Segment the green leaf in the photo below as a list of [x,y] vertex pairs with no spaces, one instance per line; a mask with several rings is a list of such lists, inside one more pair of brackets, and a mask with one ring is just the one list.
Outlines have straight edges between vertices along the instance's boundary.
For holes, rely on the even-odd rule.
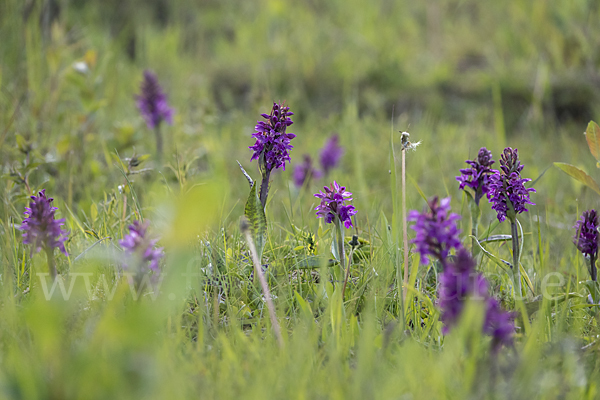
[[587,142],[591,153],[599,163],[600,161],[600,127],[594,121],[590,121],[588,125],[585,133]]
[[512,241],[512,236],[510,235],[501,234],[499,235],[493,235],[483,239],[479,240],[479,243],[492,242],[508,241]]
[[259,197],[258,186],[254,184],[251,187],[250,193],[246,204],[244,213],[249,222],[252,235],[258,256],[261,260],[264,247],[266,243],[267,229],[266,216]]
[[[512,264],[500,258],[492,253],[488,251],[482,246],[480,241],[478,239],[471,235],[468,236],[474,239],[475,239],[475,243],[478,245],[485,255],[489,258],[496,264],[506,271],[509,272]],[[508,267],[509,269],[506,268]]]
[[554,165],[575,179],[584,184],[593,190],[600,195],[600,187],[593,178],[586,173],[580,169],[572,165],[565,163],[555,162]]

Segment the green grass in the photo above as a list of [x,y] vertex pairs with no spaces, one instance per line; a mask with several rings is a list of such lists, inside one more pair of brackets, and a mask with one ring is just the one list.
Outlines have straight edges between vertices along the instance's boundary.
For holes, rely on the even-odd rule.
[[[60,0],[61,16],[48,30],[41,23],[43,4],[8,0],[0,3],[0,272],[0,398],[306,398],[600,398],[599,310],[585,304],[587,272],[584,260],[571,241],[573,225],[583,210],[598,207],[597,195],[552,166],[555,161],[573,163],[597,177],[597,171],[582,134],[590,119],[600,119],[597,63],[600,8],[592,1],[547,2],[542,0],[483,3],[469,0],[428,2],[350,1],[164,2],[165,20],[156,16],[163,2]],[[470,232],[469,207],[454,178],[483,145],[497,158],[505,146],[517,147],[524,166],[524,176],[535,180],[534,206],[520,218],[524,231],[522,263],[535,289],[528,293],[529,320],[519,322],[514,347],[490,354],[490,339],[480,334],[481,312],[473,305],[458,328],[443,337],[435,303],[436,266],[420,266],[411,254],[411,298],[403,308],[396,287],[397,267],[403,268],[399,175],[400,130],[423,144],[407,155],[407,208],[422,210],[425,197],[450,195],[463,232]],[[267,208],[268,236],[263,257],[285,343],[280,350],[273,335],[262,293],[249,277],[253,267],[239,227],[249,187],[235,160],[256,180],[260,175],[248,148],[256,119],[281,99],[294,111],[292,165],[274,175]],[[360,238],[344,303],[340,295],[340,273],[331,256],[332,227],[315,218],[313,193],[328,182],[324,178],[298,190],[292,183],[292,169],[305,152],[314,157],[332,132],[338,132],[345,152],[341,165],[329,175],[354,193],[358,227],[346,233]],[[43,253],[31,255],[18,230],[29,195],[43,188],[53,197],[69,231],[68,256],[56,255],[65,290],[74,282],[69,301],[58,292],[47,301],[37,273],[48,271]],[[144,216],[165,249],[164,280],[157,295],[132,293],[126,279],[117,277],[122,253],[118,243],[133,220]],[[136,109],[134,98],[146,67],[155,71],[176,112],[173,126],[163,126],[165,141],[164,165],[154,161],[154,138]],[[493,293],[507,309],[515,310],[508,275],[489,258],[478,257],[478,268],[490,280]],[[510,234],[508,222],[496,226],[496,215],[485,203],[479,232]],[[488,251],[510,261],[510,242],[488,244]],[[142,155],[144,173],[128,174],[128,158]],[[552,294],[577,293],[566,300],[534,300],[546,290]],[[84,60],[91,71],[81,75],[72,66]],[[392,165],[390,131],[399,165]]]

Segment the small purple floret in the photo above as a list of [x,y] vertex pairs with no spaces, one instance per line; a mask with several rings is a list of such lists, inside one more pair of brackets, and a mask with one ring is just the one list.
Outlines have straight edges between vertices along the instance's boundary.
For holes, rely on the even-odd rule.
[[23,243],[32,245],[32,251],[38,252],[43,248],[50,249],[57,248],[66,255],[68,255],[64,245],[68,233],[60,227],[64,225],[65,219],[55,219],[55,212],[58,208],[51,206],[54,198],[46,198],[45,189],[39,192],[38,196],[31,196],[31,201],[29,207],[25,209],[24,214],[27,216],[20,227],[23,232]]
[[321,172],[317,170],[313,167],[312,159],[309,155],[305,154],[303,157],[303,162],[294,168],[293,178],[294,182],[297,187],[302,187],[306,181],[310,181],[313,178],[317,179],[321,177]]
[[415,223],[411,228],[416,231],[416,236],[412,241],[416,246],[416,251],[420,253],[422,263],[427,264],[429,255],[437,258],[444,264],[449,253],[452,248],[458,249],[462,247],[459,237],[460,230],[456,226],[456,220],[460,219],[459,215],[450,212],[450,197],[445,198],[440,201],[438,197],[435,197],[428,202],[428,209],[421,213],[414,210],[409,212],[408,221],[415,221]]
[[321,166],[325,174],[338,165],[341,158],[344,153],[344,149],[339,144],[339,138],[338,134],[335,134],[330,137],[321,151],[320,156],[320,160]]
[[287,127],[293,124],[290,117],[294,114],[289,111],[289,107],[274,102],[270,115],[260,114],[266,121],[257,121],[255,128],[256,132],[252,135],[256,140],[255,145],[248,147],[254,151],[251,160],[258,159],[260,165],[270,171],[275,168],[281,168],[285,171],[285,162],[291,162],[289,151],[294,147],[289,144],[296,135],[292,133],[286,133]]
[[354,206],[345,204],[346,201],[352,201],[352,193],[346,191],[344,186],[340,187],[335,180],[330,187],[324,186],[324,193],[320,191],[320,192],[314,195],[316,197],[321,199],[320,205],[315,208],[317,217],[325,219],[326,223],[332,223],[337,216],[347,229],[353,227],[351,217],[357,213]]
[[169,107],[166,96],[159,84],[156,75],[147,69],[144,73],[144,79],[141,85],[141,91],[140,95],[136,96],[137,105],[146,122],[149,129],[153,129],[158,126],[163,120],[170,124],[172,124],[173,109]]
[[[147,234],[147,230],[149,225],[148,221],[142,223],[139,221],[135,221],[129,227],[129,234],[125,235],[123,239],[119,241],[125,252],[127,261],[123,263],[124,270],[128,270],[137,274],[143,274],[152,272],[154,277],[160,273],[159,261],[163,256],[163,248],[156,248],[157,239],[150,239]],[[137,267],[133,263],[137,264],[138,269],[133,269]]]
[[467,186],[471,188],[474,192],[474,198],[477,205],[483,196],[483,195],[488,193],[490,177],[494,171],[490,168],[495,162],[492,158],[492,153],[483,146],[479,151],[477,159],[464,161],[472,167],[459,170],[462,175],[456,177],[456,180],[460,182],[460,189],[463,190]]
[[519,214],[529,210],[524,206],[527,204],[535,205],[530,199],[530,192],[535,192],[534,188],[525,188],[524,183],[532,180],[530,179],[522,179],[520,174],[524,166],[520,164],[517,149],[505,148],[500,160],[501,167],[500,171],[494,170],[494,174],[490,177],[489,190],[487,194],[488,199],[493,203],[492,207],[497,213],[498,220],[502,223],[508,216],[511,221]]

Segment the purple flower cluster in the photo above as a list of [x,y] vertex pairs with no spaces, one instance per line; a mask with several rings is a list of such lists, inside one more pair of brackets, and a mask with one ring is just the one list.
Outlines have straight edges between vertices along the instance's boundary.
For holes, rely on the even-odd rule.
[[351,217],[357,213],[353,205],[346,205],[345,201],[352,201],[352,193],[346,191],[344,186],[341,187],[334,181],[331,187],[324,186],[324,193],[321,191],[313,196],[321,199],[320,205],[315,208],[317,217],[325,219],[326,223],[332,223],[337,216],[347,229],[353,227]]
[[596,210],[592,210],[584,211],[584,212],[580,220],[577,221],[574,227],[576,231],[573,241],[579,251],[590,259],[590,273],[592,281],[597,281],[597,275],[596,262],[598,254],[598,250],[599,234],[598,230],[599,226],[599,218]]
[[416,246],[416,250],[420,253],[422,264],[428,263],[428,256],[432,256],[439,259],[443,264],[452,248],[458,249],[462,246],[459,237],[460,230],[456,227],[455,221],[461,217],[454,213],[450,213],[450,197],[445,198],[440,201],[438,197],[435,197],[428,202],[428,210],[421,213],[414,210],[408,213],[408,221],[416,221],[412,228],[416,233],[416,237],[412,241]]
[[303,157],[303,162],[294,168],[293,178],[294,182],[297,187],[302,187],[306,181],[310,181],[311,177],[317,179],[321,177],[321,172],[314,168],[311,157],[306,154]]
[[323,170],[326,175],[329,171],[337,166],[341,158],[344,153],[344,149],[339,144],[339,137],[337,134],[333,134],[329,139],[321,151],[320,156],[320,163]]
[[274,103],[270,114],[260,114],[267,121],[257,121],[255,128],[256,132],[252,135],[256,140],[255,144],[249,147],[254,152],[250,160],[259,159],[259,165],[269,171],[275,168],[281,168],[285,171],[285,161],[291,162],[289,151],[294,147],[290,145],[290,142],[296,135],[292,133],[286,133],[287,127],[293,124],[290,117],[294,114],[289,111],[289,107]]
[[444,334],[448,334],[449,328],[457,323],[464,307],[464,301],[469,297],[480,299],[487,297],[488,289],[488,284],[484,277],[475,271],[475,262],[466,249],[460,247],[454,260],[446,265],[444,272],[440,276],[440,285],[438,295],[438,304],[442,312],[441,320],[445,325],[443,329]]
[[[513,315],[501,309],[497,301],[488,294],[489,286],[486,278],[475,270],[476,263],[467,250],[463,248],[458,236],[459,232],[455,223],[459,216],[450,212],[450,198],[440,200],[436,196],[428,202],[429,210],[422,213],[412,211],[409,216],[410,220],[417,221],[412,228],[416,231],[416,237],[413,241],[416,245],[422,259],[427,260],[427,256],[434,256],[442,263],[444,270],[440,277],[440,284],[438,294],[438,305],[441,311],[441,320],[444,324],[443,333],[447,334],[451,328],[458,323],[468,299],[484,301],[486,309],[483,330],[485,334],[492,336],[492,346],[495,351],[502,345],[512,343],[512,338],[514,331]],[[448,253],[452,248],[456,249],[457,253],[453,260],[449,260]]]
[[149,129],[153,129],[159,125],[164,120],[171,124],[172,124],[173,109],[169,107],[166,96],[162,90],[155,75],[151,71],[147,70],[144,73],[144,79],[141,85],[141,93],[136,97],[137,101],[137,105],[146,122]]
[[515,330],[513,321],[514,317],[512,313],[502,310],[497,300],[489,295],[488,282],[482,274],[476,272],[475,267],[476,263],[466,249],[460,247],[453,262],[449,263],[440,277],[440,285],[438,295],[438,304],[441,310],[441,320],[444,324],[442,333],[447,334],[459,321],[467,300],[485,301],[485,316],[483,324],[483,332],[492,337],[492,348],[496,350],[502,345],[508,345],[512,343],[512,338]]
[[579,251],[588,257],[597,256],[599,235],[598,229],[599,225],[599,220],[597,212],[593,210],[584,211],[581,219],[577,221],[574,227],[576,234],[573,241]]
[[46,197],[45,190],[41,190],[37,196],[31,196],[31,201],[29,207],[25,208],[24,214],[27,215],[19,229],[23,231],[23,243],[32,245],[32,251],[39,252],[42,248],[51,249],[57,248],[67,255],[64,243],[67,237],[67,232],[60,227],[64,225],[65,219],[55,219],[55,212],[58,208],[51,206],[53,199]]
[[505,148],[500,160],[501,168],[500,172],[495,170],[490,179],[489,190],[487,194],[489,200],[493,203],[492,207],[497,213],[498,220],[502,222],[508,217],[512,222],[517,214],[521,213],[529,210],[524,206],[527,204],[535,205],[530,199],[530,192],[535,192],[534,188],[525,188],[524,183],[532,180],[530,179],[521,179],[520,174],[524,166],[520,164],[517,149]]
[[147,230],[150,223],[147,221],[143,223],[139,221],[135,221],[129,227],[129,233],[118,243],[124,248],[127,260],[123,264],[124,270],[131,270],[136,267],[132,264],[136,264],[138,269],[131,271],[137,274],[143,274],[152,272],[154,277],[160,273],[159,261],[163,256],[162,248],[155,248],[157,239],[150,239],[147,235]]
[[495,171],[490,168],[495,162],[492,158],[492,153],[483,146],[479,151],[477,159],[464,161],[472,167],[459,170],[462,175],[456,177],[456,180],[460,182],[460,189],[463,190],[467,186],[471,188],[474,192],[474,198],[477,205],[481,199],[489,190],[490,175]]

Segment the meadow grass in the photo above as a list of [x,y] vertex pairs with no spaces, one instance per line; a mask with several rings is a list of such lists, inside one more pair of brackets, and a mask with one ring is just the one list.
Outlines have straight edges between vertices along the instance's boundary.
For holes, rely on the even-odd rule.
[[[1,264],[0,395],[4,398],[383,398],[600,398],[599,309],[587,303],[587,266],[572,242],[574,224],[583,211],[597,206],[598,195],[552,166],[555,161],[572,163],[594,176],[598,174],[582,133],[590,119],[598,119],[598,8],[594,1],[547,2],[542,0],[487,3],[443,0],[428,3],[380,1],[189,1],[58,1],[62,11],[54,21],[40,2],[3,1],[0,6],[0,255]],[[505,146],[518,148],[526,177],[534,179],[533,207],[519,217],[523,229],[521,262],[533,286],[524,301],[528,317],[516,319],[515,345],[490,352],[490,338],[481,334],[483,311],[475,302],[467,307],[460,324],[444,337],[437,302],[438,264],[421,265],[412,245],[408,266],[404,265],[401,196],[401,130],[423,144],[406,155],[407,209],[423,210],[426,198],[451,196],[466,247],[471,245],[469,206],[454,177],[485,145],[497,159]],[[266,210],[267,236],[262,261],[284,340],[279,348],[240,225],[249,185],[235,160],[257,181],[261,178],[249,148],[257,118],[283,99],[294,113],[292,164],[274,172]],[[54,284],[47,277],[47,259],[24,244],[19,229],[29,196],[44,188],[68,227],[67,256],[56,253],[59,280]],[[354,194],[355,227],[345,232],[346,244],[357,234],[345,299],[340,295],[344,277],[332,253],[333,227],[315,216],[316,192],[335,179]],[[156,291],[138,291],[122,273],[122,240],[133,220],[147,219],[164,252],[162,281]],[[173,126],[163,124],[163,163],[156,161],[154,138],[134,104],[144,69],[154,70],[175,112]],[[292,182],[292,169],[305,152],[315,158],[331,133],[337,132],[346,152],[338,169],[297,189]],[[507,310],[524,311],[513,301],[511,279],[503,268],[479,252],[477,269],[489,279],[493,294]],[[509,223],[498,224],[495,213],[484,199],[478,237],[510,233]],[[484,244],[489,252],[511,262],[511,242],[504,240]],[[410,271],[405,303],[397,284],[406,268]]]

